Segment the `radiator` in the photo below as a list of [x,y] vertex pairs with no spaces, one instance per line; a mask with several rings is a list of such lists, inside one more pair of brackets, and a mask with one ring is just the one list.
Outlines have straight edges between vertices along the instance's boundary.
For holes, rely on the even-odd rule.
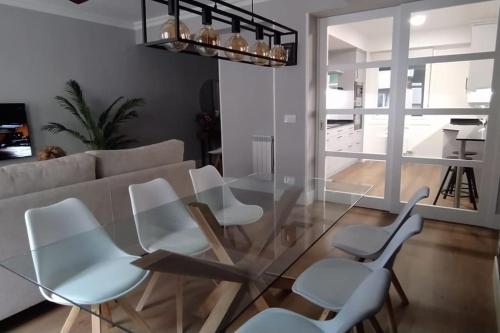
[[270,174],[274,173],[274,136],[259,136],[255,135],[257,136],[253,136],[252,146],[253,152],[253,172],[256,173]]

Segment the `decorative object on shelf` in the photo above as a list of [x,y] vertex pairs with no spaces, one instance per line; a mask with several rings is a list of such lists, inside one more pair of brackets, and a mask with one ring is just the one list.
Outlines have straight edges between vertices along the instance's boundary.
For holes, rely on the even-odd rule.
[[141,98],[136,98],[128,99],[119,106],[117,105],[124,97],[119,97],[104,111],[103,111],[96,120],[86,101],[82,90],[79,84],[73,80],[69,80],[65,92],[69,95],[69,99],[62,96],[56,96],[55,98],[59,105],[76,117],[76,118],[86,131],[85,134],[59,123],[51,122],[41,128],[53,134],[60,133],[66,133],[80,141],[90,149],[101,150],[118,149],[125,148],[130,144],[136,141],[126,137],[128,136],[118,133],[119,127],[123,122],[139,117],[135,109],[143,106],[146,102]]
[[281,35],[277,32],[274,37],[274,45],[270,52],[270,56],[273,60],[271,62],[271,66],[276,67],[281,67],[285,65],[286,64],[287,56],[287,52],[281,43]]
[[[171,51],[212,57],[218,59],[236,61],[249,64],[273,67],[293,66],[297,64],[298,31],[254,13],[252,0],[252,11],[247,10],[221,0],[209,0],[205,1],[197,0],[142,0],[142,29],[144,45],[152,48],[172,50]],[[162,28],[161,39],[154,41],[148,41],[147,16],[147,1],[158,3],[169,6],[169,19]],[[181,11],[201,16],[203,26],[195,38],[191,38],[189,30],[180,19]],[[216,22],[223,25],[231,25],[233,34],[222,47],[219,34],[212,24]],[[250,51],[248,47],[249,43],[242,35],[242,30],[255,33],[256,39]],[[274,47],[270,50],[274,38]],[[282,43],[282,39],[286,40],[286,43]]]
[[251,57],[252,62],[257,65],[264,65],[269,64],[269,60],[265,59],[270,57],[269,56],[270,49],[268,44],[264,40],[264,31],[262,26],[258,25],[256,28],[256,41],[252,48],[252,54],[260,57]]
[[[226,46],[228,49],[241,51],[242,52],[248,52],[248,43],[245,38],[241,35],[241,23],[239,19],[235,17],[232,21],[232,31],[233,35],[227,40]],[[246,58],[244,54],[225,51],[226,56],[231,60],[236,61],[240,61]]]
[[67,155],[66,153],[61,147],[57,146],[47,146],[40,150],[37,154],[37,160],[39,161],[43,161],[58,158],[63,157]]
[[[168,5],[168,14],[169,16],[166,22],[161,26],[160,35],[161,39],[176,39],[178,35],[177,32],[177,16],[174,14],[176,13],[175,2],[171,1]],[[184,50],[188,47],[187,43],[176,41],[172,41],[174,42],[164,44],[164,47],[170,51],[175,52],[179,52]],[[183,21],[179,21],[179,34],[182,39],[191,39],[191,33],[189,29]]]
[[212,57],[218,54],[218,49],[211,47],[214,46],[220,46],[220,39],[219,34],[212,25],[212,13],[209,8],[205,7],[202,11],[202,22],[203,26],[200,30],[196,39],[199,44],[196,47],[200,55],[205,56]]

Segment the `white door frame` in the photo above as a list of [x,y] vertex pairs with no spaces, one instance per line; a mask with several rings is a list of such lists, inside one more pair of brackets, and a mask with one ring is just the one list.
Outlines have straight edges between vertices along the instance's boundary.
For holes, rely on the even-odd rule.
[[[486,0],[423,0],[393,7],[319,19],[318,25],[317,94],[317,103],[319,112],[317,128],[317,177],[325,177],[325,157],[330,156],[382,160],[386,160],[386,178],[384,199],[370,197],[363,199],[360,205],[366,207],[387,210],[395,213],[399,212],[403,204],[400,199],[401,169],[403,163],[408,162],[442,165],[481,167],[483,176],[480,185],[480,197],[479,210],[475,211],[424,205],[420,205],[416,210],[429,218],[482,226],[500,229],[500,219],[496,212],[496,207],[500,177],[500,123],[500,98],[494,93],[488,109],[471,108],[461,109],[406,109],[405,102],[407,71],[408,65],[441,62],[464,61],[483,59],[500,59],[500,24],[498,24],[496,51],[490,52],[416,58],[409,58],[410,24],[403,24],[410,19],[411,13],[421,11],[465,4],[482,2]],[[391,67],[391,101],[389,109],[374,109],[326,110],[326,97],[328,64],[327,33],[327,26],[379,18],[393,17],[393,37],[392,59],[388,61],[379,61],[348,65],[356,68]],[[467,114],[488,115],[488,134],[483,161],[463,161],[402,156],[403,146],[405,116],[411,114],[433,114],[448,115]],[[326,116],[328,112],[338,114],[385,114],[389,115],[387,156],[378,154],[326,152],[325,146],[326,126]],[[495,61],[492,88],[494,92],[500,92],[500,61]]]

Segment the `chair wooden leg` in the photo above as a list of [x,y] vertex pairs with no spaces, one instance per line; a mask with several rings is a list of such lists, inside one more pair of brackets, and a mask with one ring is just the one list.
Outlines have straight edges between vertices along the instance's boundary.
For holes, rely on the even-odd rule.
[[324,309],[321,314],[318,320],[322,321],[327,320],[328,317],[330,313],[330,310],[326,309]]
[[386,302],[386,307],[388,316],[390,331],[392,333],[397,333],[397,324],[395,318],[394,311],[391,300],[390,295],[387,295]]
[[102,317],[108,320],[109,321],[103,320],[101,320],[101,328],[105,333],[109,332],[112,329],[113,325],[109,322],[112,322],[112,312],[108,302],[100,305],[100,310]]
[[71,331],[71,329],[75,322],[77,318],[80,311],[80,308],[76,306],[73,306],[71,309],[69,314],[60,332],[63,333],[70,333]]
[[138,303],[136,307],[136,312],[140,312],[142,311],[152,292],[159,278],[161,273],[157,272],[154,272],[149,282],[148,283],[146,288]]
[[184,281],[184,277],[182,276],[178,276],[177,278],[176,299],[176,315],[177,329],[177,333],[183,333],[183,301]]
[[391,279],[394,286],[397,292],[401,299],[403,305],[406,306],[409,304],[409,301],[398,279],[394,271],[391,271]]
[[357,324],[356,327],[356,333],[364,333],[364,327],[363,322],[361,322]]
[[373,317],[369,318],[369,320],[373,329],[374,329],[375,333],[383,333],[383,330],[380,324],[374,315]]
[[142,317],[125,301],[122,299],[117,299],[116,301],[118,304],[130,318],[134,324],[141,332],[146,333],[152,333],[151,329],[149,327]]
[[99,318],[101,312],[100,310],[100,306],[98,303],[97,305],[93,305],[91,306],[91,310],[93,314],[91,316],[91,321],[92,333],[101,333],[101,321],[100,316]]

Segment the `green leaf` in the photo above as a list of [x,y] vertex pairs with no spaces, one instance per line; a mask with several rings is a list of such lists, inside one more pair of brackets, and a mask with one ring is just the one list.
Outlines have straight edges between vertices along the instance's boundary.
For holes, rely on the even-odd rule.
[[41,130],[47,131],[53,134],[62,133],[67,133],[71,135],[79,140],[85,144],[88,145],[90,142],[84,135],[75,130],[71,129],[68,128],[61,124],[53,122],[51,122],[48,124],[43,126]]
[[125,97],[121,96],[114,101],[100,116],[98,122],[98,127],[101,128],[104,126],[108,119],[110,113],[114,107],[118,102],[124,98]]

